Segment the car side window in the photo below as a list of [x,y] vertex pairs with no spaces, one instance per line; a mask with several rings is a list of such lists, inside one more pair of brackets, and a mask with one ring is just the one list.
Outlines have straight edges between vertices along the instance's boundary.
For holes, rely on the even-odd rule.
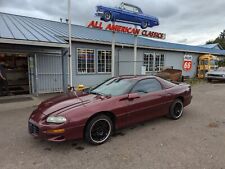
[[139,13],[139,10],[136,8],[135,8],[132,10],[136,13]]
[[134,8],[129,6],[124,6],[124,9],[130,12],[134,12]]
[[131,92],[132,93],[143,93],[141,94],[148,93],[162,90],[162,87],[160,83],[155,79],[144,79],[146,80],[142,80],[135,85]]

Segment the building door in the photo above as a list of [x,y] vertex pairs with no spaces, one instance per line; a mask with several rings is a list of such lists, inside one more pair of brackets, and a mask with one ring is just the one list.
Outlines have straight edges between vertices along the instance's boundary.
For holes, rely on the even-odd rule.
[[35,66],[36,64],[35,70],[36,88],[37,94],[45,93],[49,93],[62,92],[63,90],[63,82],[62,63],[62,56],[59,54],[35,54],[34,58]]

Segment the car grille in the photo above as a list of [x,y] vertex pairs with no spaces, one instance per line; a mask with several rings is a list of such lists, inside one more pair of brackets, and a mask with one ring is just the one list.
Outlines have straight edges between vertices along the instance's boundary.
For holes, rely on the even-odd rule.
[[37,135],[39,134],[39,128],[35,125],[30,122],[28,123],[29,133]]
[[208,74],[208,76],[215,77],[223,77],[223,75],[215,74]]

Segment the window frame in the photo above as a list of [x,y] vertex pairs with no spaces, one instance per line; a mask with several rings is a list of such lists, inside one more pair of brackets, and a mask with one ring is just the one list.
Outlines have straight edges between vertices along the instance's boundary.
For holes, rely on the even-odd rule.
[[161,54],[157,53],[155,53],[155,61],[154,59],[155,63],[155,67],[154,70],[155,72],[159,72],[161,70],[160,66],[161,60]]
[[[112,72],[112,50],[102,49],[98,49],[97,52],[97,57],[96,55],[97,58],[97,62],[96,60],[97,64],[96,62],[97,66],[97,70],[96,70],[98,74],[111,74]],[[110,72],[106,72],[106,58],[105,59],[105,71],[103,72],[99,72],[98,68],[99,68],[98,62],[99,64],[98,60],[99,58],[98,57],[98,53],[99,51],[103,51],[107,52],[110,51],[111,53],[111,71]],[[106,57],[106,55],[104,56]]]
[[[145,55],[149,55],[147,61],[148,59],[148,64],[147,62],[148,70],[145,71],[148,73],[149,72],[154,72],[155,69],[153,68],[155,67],[154,62],[154,57],[155,59],[154,54],[155,53],[144,53],[143,60],[143,66],[145,66],[147,65],[144,65],[145,60],[144,59]],[[150,67],[150,63],[149,60],[150,61],[149,57],[150,57],[151,54],[153,57],[152,70],[153,71],[149,71]],[[146,66],[146,70],[147,68]]]
[[[164,53],[160,53],[160,64],[159,62],[160,70],[161,72],[162,68],[166,67],[165,66],[165,54]],[[162,55],[163,57],[163,65],[162,62]]]
[[[96,74],[96,62],[95,49],[87,48],[77,48],[76,52],[77,50],[77,59],[76,57],[77,65],[76,63],[77,67],[77,72],[76,70],[77,74],[82,75],[89,74],[87,75],[92,74]],[[86,54],[86,59],[85,60],[86,64],[85,62],[86,66],[86,72],[80,72],[79,69],[79,60],[78,62],[79,58],[79,52],[78,51],[80,50],[84,50],[88,51],[89,50],[93,50],[94,58],[93,57],[94,63],[93,62],[94,66],[94,71],[92,72],[87,72],[87,52]]]
[[[155,52],[145,52],[143,58],[143,66],[146,66],[146,65],[144,65],[145,60],[144,59],[145,55],[153,55],[153,64],[152,71],[149,71],[149,68],[148,69],[147,71],[147,67],[146,68],[146,73],[161,72],[159,71],[163,70],[163,67],[165,67],[165,53]],[[159,56],[159,60],[158,67],[159,67],[158,69],[160,70],[155,70],[157,69],[156,66],[156,56]],[[150,60],[148,57],[148,65],[147,65],[149,67],[150,65]],[[163,63],[162,60],[162,55],[163,57]]]

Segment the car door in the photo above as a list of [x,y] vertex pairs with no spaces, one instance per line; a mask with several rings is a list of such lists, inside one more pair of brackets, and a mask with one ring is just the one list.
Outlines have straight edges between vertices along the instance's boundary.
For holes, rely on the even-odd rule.
[[138,82],[131,91],[131,95],[133,93],[138,93],[139,97],[129,100],[129,109],[131,110],[128,118],[129,124],[134,124],[139,122],[148,120],[155,117],[160,116],[164,114],[166,109],[163,107],[164,101],[164,91],[159,81],[154,78],[149,78],[151,79],[145,79]]

